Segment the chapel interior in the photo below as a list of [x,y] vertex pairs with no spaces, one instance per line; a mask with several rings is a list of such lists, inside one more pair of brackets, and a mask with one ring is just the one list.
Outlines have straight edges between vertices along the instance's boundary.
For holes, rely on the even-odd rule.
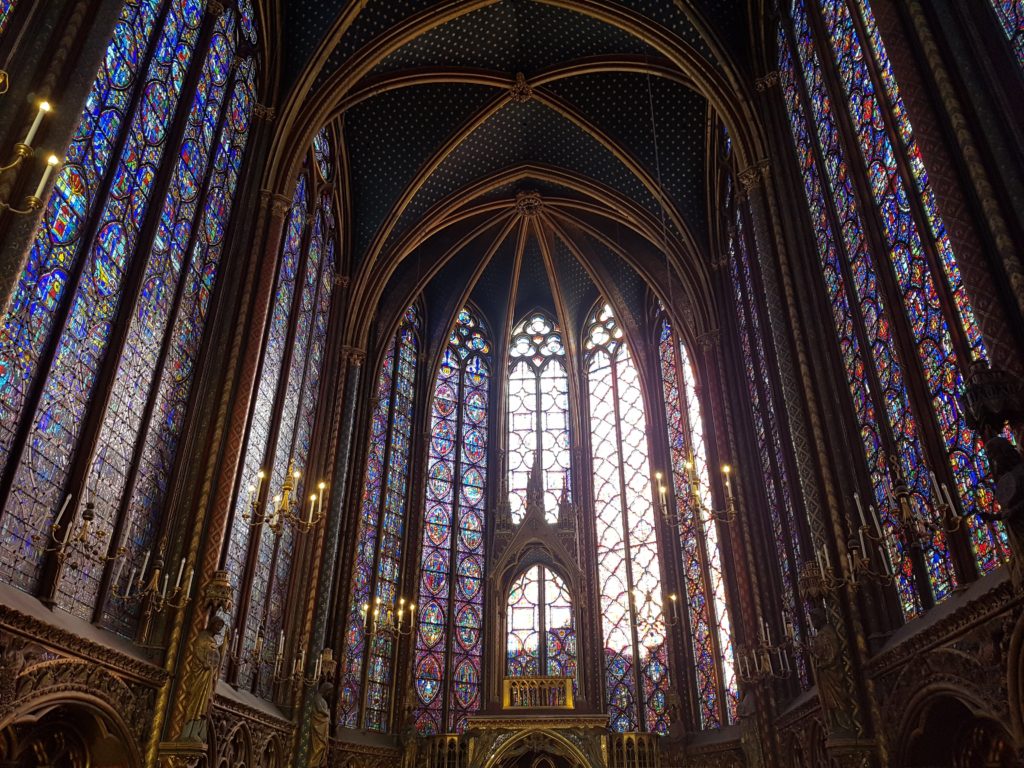
[[0,768],[1010,768],[1024,764],[1024,3],[1019,0],[0,0]]

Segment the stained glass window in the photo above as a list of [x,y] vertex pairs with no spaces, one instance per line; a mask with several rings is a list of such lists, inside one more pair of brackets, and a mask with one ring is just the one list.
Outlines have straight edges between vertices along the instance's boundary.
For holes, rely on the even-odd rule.
[[564,580],[555,572],[542,565],[535,565],[525,569],[513,582],[506,602],[506,675],[510,677],[547,676],[575,678],[577,661],[575,628],[572,597]]
[[668,432],[672,479],[681,547],[684,588],[683,605],[687,617],[694,662],[701,725],[705,728],[716,728],[736,721],[738,694],[730,617],[725,595],[725,584],[716,522],[705,515],[713,508],[703,425],[696,378],[686,347],[677,341],[667,318],[661,320],[659,354],[663,394]]
[[990,0],[1001,25],[1012,46],[1018,60],[1024,67],[1024,2],[1020,0]]
[[463,731],[466,717],[480,707],[484,560],[484,527],[489,389],[491,374],[491,347],[484,326],[476,314],[467,308],[460,311],[442,356],[432,398],[430,444],[428,457],[425,517],[414,670],[417,730],[424,735]]
[[364,670],[369,648],[372,672],[368,678],[365,726],[377,730],[386,730],[386,706],[389,701],[394,649],[390,637],[376,635],[373,611],[377,609],[380,621],[397,620],[399,608],[406,617],[410,612],[397,594],[406,511],[409,462],[420,323],[416,307],[409,307],[405,313],[399,328],[387,346],[377,379],[370,428],[370,438],[360,506],[356,551],[349,605],[342,641],[340,700],[338,711],[339,724],[346,727],[358,727],[362,698]]
[[545,314],[534,313],[522,321],[513,329],[509,353],[509,373],[507,399],[508,415],[508,483],[511,518],[514,523],[520,522],[525,514],[527,485],[535,461],[539,459],[544,489],[544,506],[547,520],[557,522],[559,503],[564,493],[566,500],[571,500],[568,389],[564,350],[561,333],[556,324]]
[[[196,0],[126,1],[31,249],[0,334],[0,445],[8,458],[3,471],[10,484],[0,528],[4,578],[23,589],[35,590],[42,565],[45,533],[63,508],[65,525],[88,505],[95,515],[94,526],[108,536],[112,553],[124,548],[128,557],[108,566],[126,575],[141,552],[150,548],[176,453],[177,425],[163,421],[164,383],[173,375],[187,392],[205,324],[206,305],[220,254],[202,248],[203,230],[213,233],[227,225],[255,92],[253,60],[241,58],[235,71],[238,14],[232,6],[219,15],[201,50],[196,49],[205,4]],[[78,552],[65,561],[57,587],[57,605],[88,620],[99,608],[108,627],[128,635],[134,630],[135,609],[99,595],[103,564]],[[201,263],[205,290],[198,308],[190,291]],[[178,113],[183,113],[182,132],[173,146],[168,141]],[[14,450],[13,439],[17,429],[28,429],[25,447]],[[157,225],[151,240],[142,238],[148,218]],[[130,502],[145,483],[147,497]],[[184,341],[178,332],[188,325],[191,333]],[[194,85],[186,86],[192,69],[197,70]],[[111,333],[115,325],[127,328],[123,335]]]
[[[782,621],[785,626],[792,627],[798,641],[802,636],[805,616],[799,598],[797,583],[799,568],[805,559],[801,553],[795,504],[788,476],[786,455],[766,350],[762,327],[759,294],[754,285],[754,276],[741,216],[737,215],[736,234],[729,239],[730,270],[736,306],[736,317],[752,423],[760,457],[772,539],[779,566],[778,578],[782,597]],[[805,688],[810,682],[806,658],[798,652],[795,659],[798,677]]]
[[669,596],[662,593],[645,411],[639,373],[611,308],[606,304],[592,316],[584,341],[590,408],[594,510],[597,538],[597,554],[606,692],[610,726],[615,731],[642,731],[667,733],[669,723],[666,701],[670,683],[667,662],[667,639],[664,614]]
[[0,40],[2,38],[14,9],[17,0],[0,0]]
[[329,181],[332,176],[332,156],[329,130],[326,126],[316,134],[313,140],[313,144],[314,156],[322,179]]
[[[985,475],[984,457],[956,404],[965,357],[985,359],[987,354],[916,140],[868,1],[822,0],[812,5],[795,0],[792,15],[793,47],[784,29],[780,31],[780,68],[792,132],[816,231],[820,260],[873,487],[873,497],[887,530],[887,558],[897,564],[897,586],[905,616],[914,616],[922,607],[912,579],[913,567],[886,498],[891,484],[886,459],[894,460],[909,484],[915,510],[923,519],[938,523],[918,419],[931,420],[943,439],[954,484],[968,518],[969,539],[981,572],[993,569],[1008,555],[1004,532],[971,514],[991,507],[991,492],[979,481]],[[935,600],[942,600],[957,584],[944,531],[935,523],[926,542],[925,565]],[[847,107],[860,157],[847,157],[835,115]],[[885,251],[872,254],[863,216],[877,215]],[[823,74],[822,56],[835,63],[842,92],[833,102]],[[866,174],[871,199],[857,201],[850,167]],[[912,402],[904,377],[920,378],[930,397],[925,401]],[[809,16],[819,12],[828,43],[816,43]],[[906,326],[914,343],[904,350],[896,342],[893,326]],[[896,288],[887,305],[884,289],[887,277]],[[897,159],[900,153],[906,159],[906,177]],[[833,233],[832,215],[838,223],[840,239]],[[869,63],[876,63],[877,83]],[[964,339],[958,350],[956,334]]]

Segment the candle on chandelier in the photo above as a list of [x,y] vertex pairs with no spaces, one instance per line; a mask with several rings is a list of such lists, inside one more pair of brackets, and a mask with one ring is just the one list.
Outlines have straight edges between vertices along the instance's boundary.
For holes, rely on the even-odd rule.
[[59,521],[67,508],[71,500],[72,495],[68,493],[59,511],[54,519]]
[[48,158],[43,174],[40,179],[33,195],[37,199],[41,199],[44,193],[48,181],[54,169],[59,162],[59,160],[56,155],[51,154]]
[[37,112],[29,130],[22,143],[27,146],[31,146],[34,139],[44,117],[51,109],[51,107],[48,101],[43,100],[39,104]]
[[150,551],[147,551],[144,558],[143,564],[139,573],[140,579],[144,579],[151,553]]
[[869,506],[869,511],[871,515],[871,518],[875,528],[878,539],[882,540],[882,532],[880,524],[880,517],[877,509],[873,505]]
[[853,497],[855,502],[859,517],[860,522],[862,527],[866,527],[866,522],[863,507],[858,493],[854,493]]
[[176,580],[175,587],[175,591],[179,590],[181,586],[182,579],[184,574],[185,562],[185,558],[183,557],[180,562],[179,571]]
[[311,494],[310,499],[310,503],[308,515],[307,525],[312,525],[314,514],[317,497],[317,494]]
[[118,567],[111,582],[115,589],[120,579],[120,577],[123,571],[126,560],[126,558],[121,558],[118,563]]
[[185,590],[185,594],[186,598],[191,597],[191,591],[194,577],[195,573],[194,568],[189,568],[187,583]]
[[858,528],[858,534],[861,550],[862,555],[866,557],[867,555],[867,549],[865,544],[864,531],[865,527]]

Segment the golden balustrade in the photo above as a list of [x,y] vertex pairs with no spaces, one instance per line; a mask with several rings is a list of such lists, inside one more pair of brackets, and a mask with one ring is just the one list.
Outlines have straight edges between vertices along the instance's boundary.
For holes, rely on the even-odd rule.
[[542,677],[519,677],[505,678],[503,682],[503,709],[574,709],[573,677],[544,676]]
[[423,768],[465,768],[467,762],[461,737],[457,734],[443,734],[424,738],[423,743],[421,757],[417,764]]

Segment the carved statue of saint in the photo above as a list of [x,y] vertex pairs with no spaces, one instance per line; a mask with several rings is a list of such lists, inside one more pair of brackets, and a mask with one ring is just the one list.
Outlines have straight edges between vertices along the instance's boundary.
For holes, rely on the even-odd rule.
[[221,663],[222,651],[216,636],[224,628],[224,621],[215,615],[209,622],[207,627],[198,634],[191,648],[181,683],[184,701],[184,723],[181,735],[181,741],[206,743],[209,708]]
[[330,682],[325,681],[320,684],[315,700],[314,707],[311,719],[311,745],[308,765],[312,768],[320,768],[326,764],[328,755],[328,741],[331,719],[330,707],[328,700],[333,689]]
[[811,610],[811,621],[817,632],[810,642],[809,648],[813,663],[818,696],[824,719],[831,735],[852,735],[856,731],[850,707],[850,700],[843,669],[839,638],[837,632],[827,620],[823,610],[819,609]]

